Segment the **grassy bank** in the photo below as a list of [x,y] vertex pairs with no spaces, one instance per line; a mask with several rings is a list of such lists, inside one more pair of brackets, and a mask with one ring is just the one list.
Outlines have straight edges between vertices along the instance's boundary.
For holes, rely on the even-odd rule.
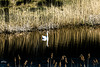
[[56,28],[67,25],[78,25],[82,24],[91,25],[100,24],[100,10],[99,6],[100,8],[99,2],[100,4],[100,0],[72,0],[68,2],[69,1],[66,0],[63,2],[63,6],[57,7],[53,6],[52,4],[51,7],[48,7],[44,5],[43,7],[43,4],[40,8],[40,6],[37,6],[37,1],[35,4],[35,2],[28,4],[24,5],[24,4],[19,5],[21,6],[14,6],[9,8],[9,23],[5,23],[4,18],[4,17],[2,14],[0,17],[0,32],[7,30],[11,32],[14,31],[24,31],[34,29],[32,28],[43,29]]

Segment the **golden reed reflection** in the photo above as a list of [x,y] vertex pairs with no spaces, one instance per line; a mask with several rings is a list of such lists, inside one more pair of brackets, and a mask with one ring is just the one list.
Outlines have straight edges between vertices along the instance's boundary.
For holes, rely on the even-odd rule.
[[[59,44],[64,46],[68,45],[67,46],[71,43],[73,43],[77,44],[77,46],[85,40],[88,42],[89,41],[94,41],[92,42],[96,41],[100,41],[100,28],[86,27],[76,27],[72,28],[65,28],[54,30],[49,30],[49,47],[52,47],[53,45],[57,47],[58,45]],[[0,34],[0,56],[2,55],[6,46],[8,47],[8,52],[10,52],[13,47],[15,51],[16,50],[20,48],[21,48],[22,52],[25,47],[27,51],[29,53],[32,51],[34,51],[39,48],[39,46],[43,48],[42,50],[45,50],[46,46],[46,42],[43,42],[42,39],[42,35],[46,35],[46,31],[35,31],[31,32],[26,32],[11,34]]]

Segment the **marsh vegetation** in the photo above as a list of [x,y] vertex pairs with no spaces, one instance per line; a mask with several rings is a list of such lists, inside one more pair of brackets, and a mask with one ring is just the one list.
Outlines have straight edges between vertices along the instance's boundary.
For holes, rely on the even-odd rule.
[[[95,67],[100,65],[99,60],[100,62],[100,54],[97,52],[100,51],[100,10],[99,6],[100,0],[6,0],[4,1],[0,0],[0,62],[2,59],[8,61],[7,64],[3,64],[9,67],[12,66],[21,66],[25,67],[27,66],[31,66],[42,67],[40,66],[47,67],[53,66],[58,67],[56,66],[63,67],[67,67],[65,66],[73,67],[77,66],[78,67],[82,67],[87,65],[87,67],[89,67],[88,65]],[[42,39],[42,35],[46,35],[46,31],[48,30],[49,32],[49,47],[46,46],[46,42],[43,42]],[[92,57],[90,57],[90,52],[91,54]],[[0,63],[1,67],[2,65],[2,63]],[[2,61],[3,63],[5,62],[3,61]],[[4,2],[7,1],[6,3]],[[87,55],[88,53],[88,57]]]
[[[62,27],[68,25],[73,25],[71,26],[76,25],[76,26],[79,25],[98,25],[100,24],[99,20],[100,22],[100,4],[99,6],[100,1],[98,0],[52,0],[54,1],[50,0],[39,0],[37,1],[33,0],[29,0],[31,1],[25,4],[24,3],[24,2],[20,0],[22,3],[20,5],[16,5],[17,2],[20,2],[16,0],[15,2],[15,5],[11,5],[14,4],[12,1],[10,5],[9,6],[9,23],[5,23],[5,19],[4,15],[3,8],[0,8],[0,32],[6,31],[5,30],[10,32],[17,31],[27,31],[33,29],[46,29],[53,28],[51,29]],[[47,5],[45,4],[50,3]]]

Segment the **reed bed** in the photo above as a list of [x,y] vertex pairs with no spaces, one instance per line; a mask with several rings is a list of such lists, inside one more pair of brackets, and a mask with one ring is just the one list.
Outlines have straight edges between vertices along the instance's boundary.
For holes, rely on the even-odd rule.
[[[91,56],[89,56],[90,58],[88,59],[88,54],[86,58],[83,58],[86,57],[83,54],[80,54],[79,58],[77,58],[77,60],[73,58],[70,59],[70,58],[67,58],[67,56],[64,55],[62,55],[62,57],[59,57],[60,60],[55,60],[52,52],[50,58],[47,59],[47,63],[46,62],[44,67],[91,67],[92,66],[92,67],[99,67],[99,65],[100,63],[99,63],[99,60],[96,58],[93,59],[93,58],[91,58]],[[21,59],[19,60],[19,57],[21,57],[18,55],[18,59],[19,61],[15,61],[16,59],[14,58],[15,63],[14,66],[10,65],[9,63],[6,64],[7,65],[7,67],[34,67],[35,66],[35,67],[42,67],[42,64],[37,64],[37,65],[35,65],[33,64],[34,62],[32,61],[31,62],[27,60],[25,60],[24,64],[20,64],[20,61],[23,61]],[[18,64],[16,64],[16,62],[18,62]],[[88,64],[86,62],[89,62]],[[90,53],[88,53],[90,55]],[[77,62],[77,61],[79,61]],[[46,66],[46,65],[48,65]],[[88,60],[87,59],[88,59]],[[44,61],[44,60],[43,60]]]
[[39,7],[35,5],[37,4],[29,4],[23,5],[23,4],[20,6],[14,6],[10,8],[9,9],[9,23],[5,23],[4,18],[4,16],[0,16],[0,30],[1,32],[6,30],[10,32],[17,31],[25,31],[30,30],[34,28],[35,29],[44,29],[57,28],[68,25],[78,25],[82,24],[85,25],[83,24],[91,25],[100,24],[100,10],[99,6],[100,8],[99,2],[100,4],[100,0],[71,0],[70,4],[66,4],[66,1],[68,0],[65,0],[64,3],[64,5],[60,7],[55,7],[51,5],[51,7],[49,7],[43,6],[44,9],[36,9],[36,10],[32,12],[31,10],[30,12],[30,8],[37,8]]

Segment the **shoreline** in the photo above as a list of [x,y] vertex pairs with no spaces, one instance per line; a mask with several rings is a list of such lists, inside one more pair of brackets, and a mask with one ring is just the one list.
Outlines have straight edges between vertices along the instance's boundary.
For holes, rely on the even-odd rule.
[[54,30],[65,28],[70,28],[68,29],[75,28],[94,28],[95,29],[100,28],[100,24],[94,25],[89,25],[83,24],[85,25],[68,25],[57,27],[55,27],[51,28],[53,27],[49,28],[50,27],[46,28],[46,27],[39,29],[41,28],[33,28],[29,30],[23,30],[25,31],[20,30],[16,31],[11,31],[5,30],[1,32],[0,33],[1,34],[5,33],[6,34],[12,34],[16,33],[29,32],[37,31],[41,31]]

